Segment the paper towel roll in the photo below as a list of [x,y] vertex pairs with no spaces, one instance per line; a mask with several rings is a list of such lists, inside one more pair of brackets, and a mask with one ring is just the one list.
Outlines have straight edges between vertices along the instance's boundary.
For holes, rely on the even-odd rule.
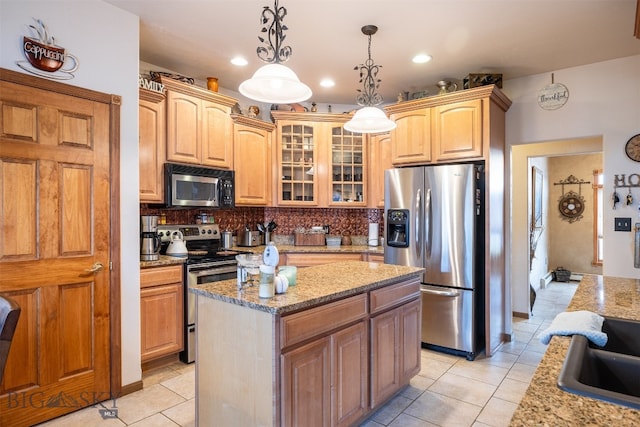
[[377,223],[370,223],[369,226],[368,241],[368,245],[371,246],[378,246],[379,232],[379,224]]

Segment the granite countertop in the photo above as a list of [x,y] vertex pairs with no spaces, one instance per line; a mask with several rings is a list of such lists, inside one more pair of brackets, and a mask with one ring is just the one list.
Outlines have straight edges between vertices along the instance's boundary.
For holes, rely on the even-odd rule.
[[140,261],[140,268],[146,268],[163,266],[184,264],[186,261],[186,257],[176,257],[164,255],[160,255],[159,260],[153,261]]
[[348,261],[308,267],[298,269],[296,285],[290,286],[287,292],[283,294],[278,294],[271,298],[267,299],[258,297],[258,286],[248,287],[239,292],[236,279],[227,280],[200,286],[189,290],[199,295],[279,315],[354,295],[387,285],[400,279],[406,279],[412,277],[418,277],[423,270],[422,268],[356,261]]
[[[563,391],[557,387],[557,381],[572,337],[553,336],[525,394],[511,420],[511,426],[631,426],[640,426],[640,411]],[[631,279],[585,275],[579,285],[566,311],[587,310],[611,317],[640,320],[640,279]]]

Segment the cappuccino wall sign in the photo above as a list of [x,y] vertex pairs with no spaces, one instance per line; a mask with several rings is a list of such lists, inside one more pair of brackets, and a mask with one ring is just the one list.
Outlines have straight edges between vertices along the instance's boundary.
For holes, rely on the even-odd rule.
[[538,92],[538,105],[545,110],[555,110],[561,108],[568,101],[569,95],[568,87],[560,83],[553,83],[546,86]]
[[23,36],[22,44],[23,50],[26,60],[15,61],[17,65],[26,71],[39,76],[49,78],[61,80],[66,80],[74,78],[73,72],[76,71],[79,65],[77,58],[55,43],[55,39],[49,32],[45,24],[39,19],[34,19],[37,25],[28,25],[33,37]]

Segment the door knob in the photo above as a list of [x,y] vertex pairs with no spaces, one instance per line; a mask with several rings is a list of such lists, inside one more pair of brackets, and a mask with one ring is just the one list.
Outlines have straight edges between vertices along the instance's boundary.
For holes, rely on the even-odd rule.
[[103,265],[102,263],[98,262],[97,262],[93,264],[93,266],[89,269],[85,269],[85,272],[90,273],[96,273],[102,270],[104,266]]

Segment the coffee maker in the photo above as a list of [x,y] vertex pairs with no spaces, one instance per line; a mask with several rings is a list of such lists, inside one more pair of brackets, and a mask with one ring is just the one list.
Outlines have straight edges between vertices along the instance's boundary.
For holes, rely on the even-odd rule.
[[157,230],[158,224],[158,216],[153,216],[143,215],[141,218],[141,222],[140,226],[141,230],[140,251],[140,261],[154,261],[159,259],[159,253],[161,245],[161,240]]

